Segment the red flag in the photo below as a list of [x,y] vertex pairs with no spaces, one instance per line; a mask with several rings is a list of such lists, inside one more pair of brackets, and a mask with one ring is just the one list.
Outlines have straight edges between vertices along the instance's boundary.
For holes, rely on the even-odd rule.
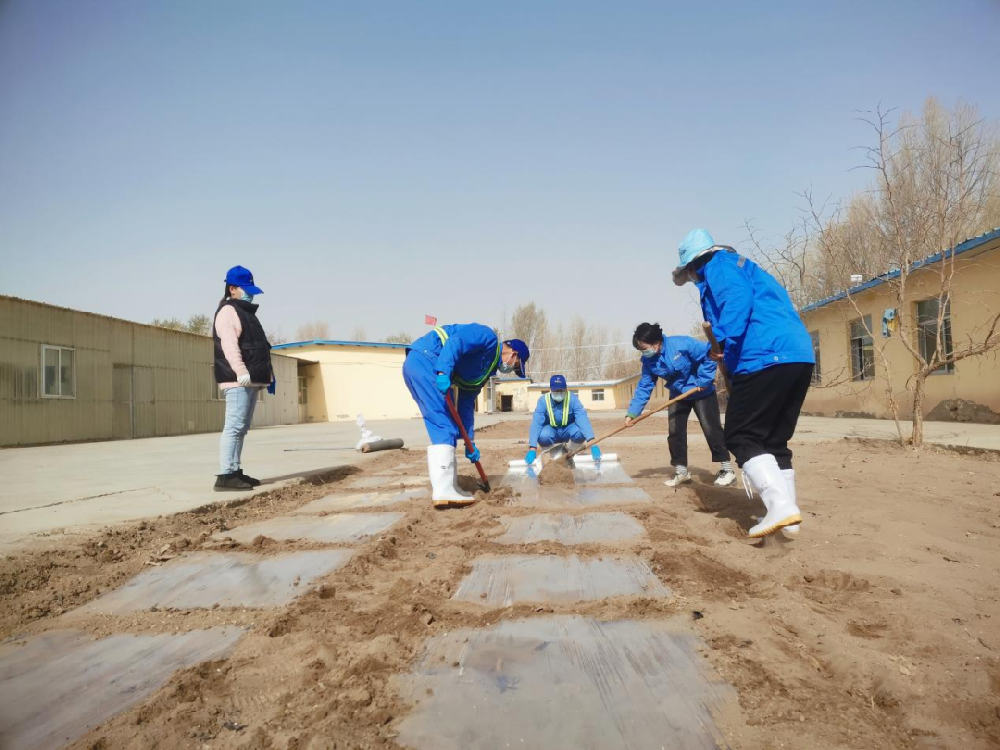
[[425,313],[425,325],[437,325],[437,318],[433,316],[427,315]]

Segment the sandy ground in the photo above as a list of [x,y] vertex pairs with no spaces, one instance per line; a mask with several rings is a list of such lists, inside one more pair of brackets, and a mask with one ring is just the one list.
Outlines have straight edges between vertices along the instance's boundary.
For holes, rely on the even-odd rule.
[[[395,692],[392,678],[413,664],[427,636],[543,613],[581,613],[600,619],[684,617],[705,643],[704,657],[737,691],[741,712],[721,719],[732,748],[984,748],[1000,746],[1000,463],[989,457],[963,456],[934,448],[915,453],[890,444],[843,441],[803,446],[795,452],[804,528],[796,542],[751,542],[744,533],[763,506],[747,500],[742,488],[711,488],[714,471],[696,425],[692,425],[690,462],[697,482],[675,490],[661,485],[668,475],[665,443],[616,441],[614,447],[629,474],[653,497],[653,505],[625,507],[648,531],[648,538],[623,547],[576,545],[568,551],[585,557],[627,551],[643,557],[675,595],[666,601],[627,597],[570,606],[526,605],[497,609],[450,600],[470,561],[479,554],[567,554],[567,548],[549,542],[509,547],[491,541],[502,532],[498,517],[537,512],[509,505],[500,492],[465,510],[434,511],[427,500],[377,509],[407,513],[391,531],[360,546],[353,560],[298,600],[278,610],[219,609],[189,612],[149,612],[117,617],[74,614],[73,609],[127,580],[147,564],[196,547],[244,549],[267,553],[311,546],[259,538],[249,545],[209,540],[210,534],[281,514],[343,487],[356,470],[347,469],[309,484],[283,489],[234,504],[113,527],[66,547],[33,551],[0,561],[0,637],[23,636],[66,625],[104,636],[112,632],[171,632],[231,622],[249,628],[230,658],[181,671],[150,699],[92,731],[72,746],[82,748],[202,747],[245,748],[395,747],[396,723],[410,709]],[[526,425],[503,424],[480,432],[484,438],[509,440],[509,449],[484,449],[485,464],[499,474],[509,458],[520,458]],[[400,467],[424,474],[423,453],[402,451],[365,464],[364,476]],[[619,424],[597,420],[598,435]],[[647,419],[652,435],[666,426]]]

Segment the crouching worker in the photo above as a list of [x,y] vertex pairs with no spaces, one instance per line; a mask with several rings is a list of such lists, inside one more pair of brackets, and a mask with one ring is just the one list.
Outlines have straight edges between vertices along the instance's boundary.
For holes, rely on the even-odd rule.
[[[538,447],[548,448],[554,445],[573,443],[571,450],[581,447],[583,443],[594,439],[594,434],[585,409],[577,396],[568,391],[565,376],[555,375],[550,378],[550,392],[538,399],[529,434],[529,450],[525,456],[525,462],[530,465],[536,460]],[[599,446],[595,445],[590,448],[593,459],[598,461],[601,456]]]
[[668,407],[668,445],[671,462],[675,469],[675,476],[665,482],[666,486],[675,487],[692,481],[688,466],[687,424],[691,410],[695,412],[712,455],[712,460],[721,464],[714,483],[717,487],[733,485],[736,478],[726,446],[720,414],[720,409],[714,384],[717,364],[709,358],[710,344],[687,336],[664,336],[659,324],[642,323],[636,328],[633,338],[633,346],[640,351],[642,358],[642,373],[625,420],[626,427],[642,413],[649,400],[658,378],[663,378],[672,399],[696,387],[701,391]]
[[[523,378],[529,354],[528,346],[519,339],[500,341],[491,328],[476,323],[439,326],[409,345],[403,367],[404,380],[422,415],[431,443],[427,451],[429,473],[432,486],[432,500],[436,507],[471,504],[475,499],[458,487],[455,450],[460,434],[445,401],[446,395],[451,392],[456,401],[457,409],[470,441],[474,441],[474,416],[476,399],[486,381],[496,373],[514,373]],[[479,460],[480,453],[473,443],[473,450],[464,454],[472,464]]]
[[722,355],[711,357],[723,362],[730,375],[732,388],[726,411],[725,438],[748,482],[759,492],[767,513],[749,532],[749,537],[762,537],[780,530],[795,534],[802,520],[796,497],[792,452],[788,447],[811,381],[815,361],[811,339],[785,289],[763,269],[726,246],[716,245],[707,230],[693,229],[679,245],[680,262],[673,275],[678,286],[692,280],[699,288],[702,311],[722,348]]

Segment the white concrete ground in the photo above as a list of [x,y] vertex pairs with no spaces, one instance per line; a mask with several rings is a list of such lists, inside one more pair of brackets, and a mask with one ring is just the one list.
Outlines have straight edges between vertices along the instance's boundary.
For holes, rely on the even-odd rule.
[[[218,434],[186,436],[0,450],[0,554],[25,546],[38,536],[69,532],[122,521],[173,513],[232,498],[245,493],[217,493],[211,490],[217,468]],[[244,470],[264,481],[263,490],[273,488],[276,484],[368,459],[353,449],[360,435],[353,421],[256,429],[248,436],[244,453]],[[892,421],[806,417],[801,419],[795,442],[819,442],[849,437],[895,439],[896,431]],[[1000,426],[928,422],[926,426],[927,442],[1000,451]],[[369,425],[379,436],[403,438],[407,447],[421,449],[428,443],[421,419],[373,422]],[[524,421],[526,439],[530,415],[523,414],[480,415],[476,423],[481,427],[503,420]],[[627,441],[659,441],[661,436],[629,437]],[[480,443],[485,447],[494,443],[486,432]],[[623,411],[593,415],[622,418]],[[656,415],[652,419],[661,420],[666,433],[666,415]],[[612,445],[627,439],[614,437]]]
[[[218,433],[185,436],[7,449],[0,451],[0,554],[30,543],[31,536],[85,528],[187,510],[251,493],[215,493],[212,488],[218,468]],[[246,440],[243,458],[245,472],[264,481],[260,491],[271,489],[277,484],[368,459],[353,449],[361,435],[353,421],[260,428],[252,430]],[[424,448],[428,439],[421,419],[368,422],[375,434],[387,438],[402,438],[408,448]],[[482,427],[500,418],[482,414],[477,422]]]

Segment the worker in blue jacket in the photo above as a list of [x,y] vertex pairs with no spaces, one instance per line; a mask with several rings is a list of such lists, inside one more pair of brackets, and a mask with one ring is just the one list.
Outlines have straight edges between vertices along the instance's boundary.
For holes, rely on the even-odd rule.
[[[529,433],[529,449],[525,456],[525,462],[530,465],[536,460],[538,447],[547,448],[554,445],[570,443],[577,443],[573,448],[581,447],[584,443],[595,438],[586,410],[576,395],[568,391],[566,379],[563,375],[555,375],[550,378],[549,393],[538,399]],[[601,460],[600,446],[592,445],[591,454],[594,460]]]
[[729,486],[737,480],[726,446],[714,382],[718,365],[709,358],[710,344],[687,336],[665,336],[659,324],[642,323],[635,329],[632,345],[641,352],[642,360],[642,372],[625,420],[626,426],[630,426],[647,405],[659,377],[666,383],[670,399],[696,388],[701,388],[699,392],[668,407],[668,446],[675,475],[664,483],[668,486],[675,487],[692,481],[687,464],[687,424],[691,410],[695,412],[711,452],[713,461],[721,464],[714,485]]
[[[431,443],[427,452],[433,502],[436,507],[471,504],[474,498],[458,488],[455,448],[460,434],[445,401],[445,394],[457,391],[456,407],[470,440],[474,440],[474,416],[476,399],[486,381],[496,373],[514,373],[523,378],[530,353],[526,344],[519,339],[500,340],[491,328],[475,323],[438,326],[408,346],[403,367],[404,380],[423,417]],[[473,464],[480,459],[480,453],[473,443],[472,451],[466,450],[466,456]]]
[[759,266],[727,246],[717,245],[705,229],[694,229],[679,245],[680,263],[673,275],[678,286],[692,280],[699,288],[702,311],[723,350],[712,358],[723,363],[730,375],[732,388],[727,404],[725,438],[750,484],[759,492],[768,512],[749,532],[750,537],[762,537],[780,530],[796,534],[802,521],[795,490],[792,452],[788,447],[810,384],[815,361],[811,339],[785,289]]

